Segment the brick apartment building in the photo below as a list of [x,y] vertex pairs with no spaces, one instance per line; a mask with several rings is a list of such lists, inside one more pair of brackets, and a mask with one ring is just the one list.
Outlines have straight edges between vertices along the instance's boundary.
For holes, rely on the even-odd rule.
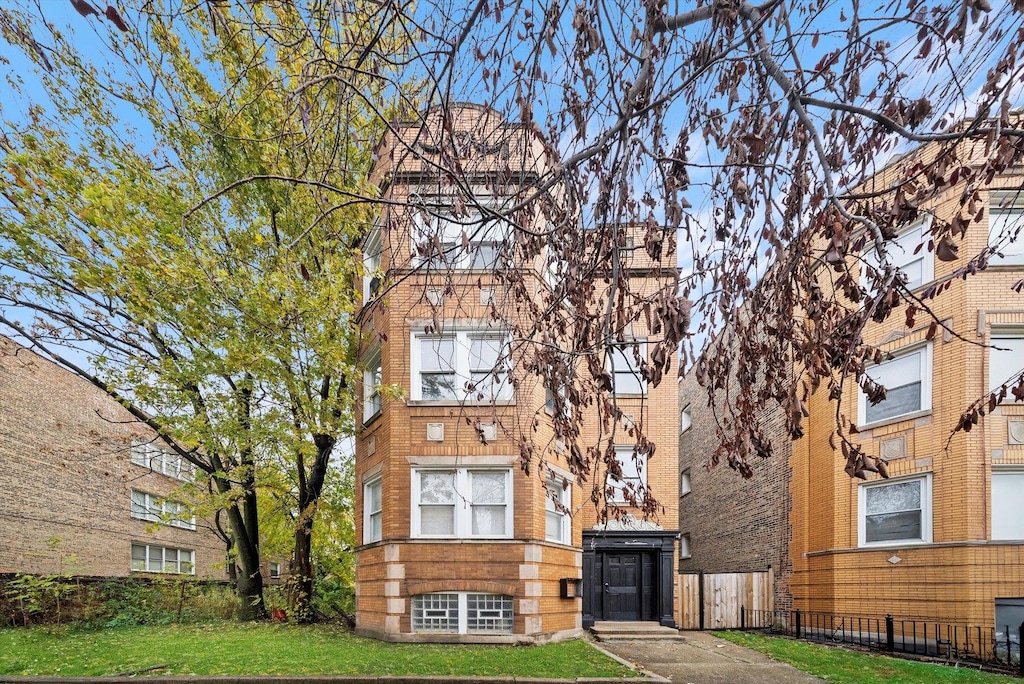
[[[357,506],[357,632],[388,640],[481,641],[542,641],[572,637],[597,620],[648,620],[674,626],[677,477],[675,451],[678,415],[676,390],[667,383],[650,388],[637,376],[634,356],[623,348],[614,381],[624,421],[641,421],[658,448],[656,458],[633,460],[634,443],[619,429],[613,445],[623,467],[623,481],[648,486],[667,509],[658,521],[627,520],[600,526],[592,496],[594,482],[574,482],[565,463],[566,445],[552,430],[552,395],[537,378],[521,371],[528,350],[512,339],[507,324],[516,315],[508,278],[497,277],[495,259],[503,259],[539,298],[548,286],[543,253],[529,260],[516,251],[515,228],[499,220],[487,223],[473,207],[456,210],[455,188],[442,182],[442,139],[450,135],[436,110],[387,134],[378,147],[376,175],[386,207],[364,244],[366,271],[361,322],[364,373],[356,450]],[[499,210],[508,197],[494,178],[502,168],[515,184],[530,182],[545,170],[543,147],[532,132],[505,123],[491,109],[463,104],[451,112],[453,145],[476,203]],[[637,252],[628,274],[635,288],[675,287],[675,255],[666,255],[667,268]],[[526,473],[519,464],[523,436],[546,465]],[[586,421],[581,442],[597,445],[596,420]],[[646,331],[634,327],[630,349],[645,350]],[[604,497],[604,472],[596,472],[597,490]]]
[[193,517],[186,506],[178,503],[178,489],[192,477],[188,464],[155,446],[152,433],[105,393],[6,337],[0,336],[0,484],[4,493],[0,500],[0,573],[68,574],[82,576],[125,576],[136,573],[167,573],[225,580],[225,545],[211,530],[207,521]]
[[[859,426],[856,438],[868,454],[883,458],[891,478],[852,479],[844,472],[845,460],[830,442],[835,414],[826,389],[813,396],[803,438],[789,443],[782,431],[781,414],[766,408],[760,422],[775,440],[775,459],[758,464],[755,479],[746,482],[724,467],[708,472],[703,466],[713,446],[714,427],[705,392],[690,373],[679,386],[684,415],[680,446],[680,474],[685,483],[680,500],[680,529],[688,557],[679,563],[681,572],[729,573],[774,568],[776,607],[845,615],[922,619],[1002,630],[1004,625],[1019,625],[1024,617],[1024,517],[1018,511],[1024,496],[1024,405],[1009,400],[995,407],[969,432],[952,433],[967,406],[1024,369],[1024,310],[1012,288],[1024,275],[1024,251],[1020,242],[1002,247],[987,269],[965,281],[949,275],[988,245],[1003,244],[1017,229],[1024,207],[1018,192],[1022,176],[1006,173],[987,190],[986,221],[972,226],[960,245],[958,261],[941,261],[929,250],[914,251],[927,236],[928,218],[905,227],[890,250],[915,292],[948,281],[948,289],[928,305],[952,330],[928,338],[929,319],[922,318],[909,330],[901,314],[868,326],[863,341],[892,354],[892,358],[869,368],[868,375],[888,388],[887,399],[871,406],[855,383],[846,383],[843,411]],[[966,180],[947,187],[926,205],[924,214],[950,219],[958,210]],[[867,192],[889,188],[895,175],[934,151],[923,148],[896,161],[868,183]]]

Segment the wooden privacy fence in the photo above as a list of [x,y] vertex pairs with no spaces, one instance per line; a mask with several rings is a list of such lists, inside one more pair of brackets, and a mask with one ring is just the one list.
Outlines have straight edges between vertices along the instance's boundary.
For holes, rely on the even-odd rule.
[[770,568],[762,572],[730,573],[690,573],[681,575],[682,629],[728,629],[741,627],[741,609],[773,611],[773,572]]

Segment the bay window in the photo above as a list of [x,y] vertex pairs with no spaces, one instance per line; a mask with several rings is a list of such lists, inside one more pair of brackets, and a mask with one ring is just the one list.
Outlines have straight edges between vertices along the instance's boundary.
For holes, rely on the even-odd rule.
[[413,228],[412,245],[414,265],[424,265],[435,268],[494,270],[501,267],[512,233],[511,224],[506,220],[492,215],[486,216],[477,208],[467,207],[465,215],[458,215],[449,207],[437,207],[430,209],[420,209],[413,213]]
[[446,469],[413,469],[412,474],[412,513],[411,517],[412,537],[462,538],[507,538],[512,536],[512,504],[511,471],[507,469],[450,468]]
[[412,338],[412,373],[411,392],[413,400],[435,401],[460,401],[479,402],[495,400],[511,400],[512,386],[508,378],[509,356],[509,338],[504,332],[478,331],[457,331],[440,335],[414,334]]
[[375,345],[366,355],[365,366],[363,373],[363,420],[365,423],[382,411],[382,398],[380,392],[382,381],[381,348]]
[[378,476],[364,484],[364,495],[363,499],[364,515],[364,524],[363,543],[367,544],[382,540],[382,478]]
[[550,476],[546,481],[545,511],[546,515],[546,525],[545,536],[548,541],[566,544],[571,544],[571,487],[562,476]]

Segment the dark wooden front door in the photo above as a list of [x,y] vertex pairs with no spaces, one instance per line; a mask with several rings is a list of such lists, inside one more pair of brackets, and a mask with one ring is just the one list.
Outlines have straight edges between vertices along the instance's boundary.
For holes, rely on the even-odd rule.
[[641,553],[610,553],[605,556],[604,570],[605,574],[605,619],[620,621],[633,621],[641,619],[641,597],[642,593],[641,580]]

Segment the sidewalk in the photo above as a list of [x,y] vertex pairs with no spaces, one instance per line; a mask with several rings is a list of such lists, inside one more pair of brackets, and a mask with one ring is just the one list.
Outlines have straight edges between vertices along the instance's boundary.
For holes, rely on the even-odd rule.
[[811,684],[824,681],[786,664],[771,660],[768,656],[717,638],[706,632],[683,632],[686,642],[629,641],[602,643],[598,646],[676,684]]

